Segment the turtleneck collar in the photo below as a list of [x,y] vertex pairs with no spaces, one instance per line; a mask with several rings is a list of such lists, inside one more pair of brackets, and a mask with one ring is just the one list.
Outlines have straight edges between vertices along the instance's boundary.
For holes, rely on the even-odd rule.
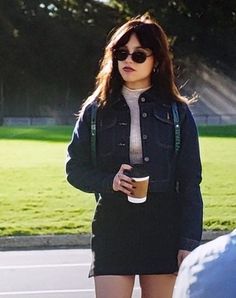
[[122,93],[125,98],[133,97],[134,98],[139,97],[140,94],[146,91],[151,88],[151,86],[145,87],[147,88],[135,89],[131,89],[124,85],[123,85],[122,89]]
[[[169,103],[172,101],[169,97],[169,96],[162,95],[158,87],[154,85],[150,86],[152,87],[147,88],[148,90],[140,92],[147,98],[147,101],[150,101],[162,103]],[[108,106],[112,106],[118,104],[119,102],[123,103],[121,102],[126,99],[123,93],[123,87],[127,90],[127,86],[122,86],[121,90],[119,92],[118,90],[111,93],[110,95],[110,99],[108,102]]]

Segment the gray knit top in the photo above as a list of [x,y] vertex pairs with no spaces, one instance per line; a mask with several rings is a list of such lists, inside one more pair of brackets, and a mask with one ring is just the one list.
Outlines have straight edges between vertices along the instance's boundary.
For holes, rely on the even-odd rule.
[[150,86],[146,88],[142,89],[129,89],[128,87],[124,86],[123,85],[122,92],[122,93],[129,107],[130,111],[131,122],[130,127],[130,161],[132,164],[143,163],[142,142],[141,138],[140,119],[140,110],[138,101],[140,94],[149,89],[151,87]]

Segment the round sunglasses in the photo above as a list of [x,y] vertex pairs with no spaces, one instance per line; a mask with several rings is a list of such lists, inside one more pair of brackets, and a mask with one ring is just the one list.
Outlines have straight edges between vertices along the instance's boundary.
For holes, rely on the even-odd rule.
[[141,50],[137,50],[132,53],[129,53],[129,51],[125,49],[118,49],[114,51],[114,58],[119,61],[123,61],[127,59],[128,56],[131,56],[132,60],[137,63],[144,63],[146,61],[147,57],[154,55],[152,53],[148,54],[145,52]]

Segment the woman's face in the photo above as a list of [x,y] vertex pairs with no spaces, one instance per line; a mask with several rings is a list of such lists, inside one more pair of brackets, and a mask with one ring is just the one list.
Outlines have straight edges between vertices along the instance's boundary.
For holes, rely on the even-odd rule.
[[136,36],[136,34],[132,34],[127,44],[119,49],[130,52],[129,54],[133,53],[137,51],[139,52],[143,52],[147,55],[146,60],[142,63],[138,63],[132,60],[131,55],[128,56],[125,60],[121,61],[118,60],[118,68],[119,72],[123,79],[126,86],[131,89],[140,89],[148,87],[151,85],[151,76],[154,66],[154,57],[151,50],[147,48],[143,48],[140,43]]

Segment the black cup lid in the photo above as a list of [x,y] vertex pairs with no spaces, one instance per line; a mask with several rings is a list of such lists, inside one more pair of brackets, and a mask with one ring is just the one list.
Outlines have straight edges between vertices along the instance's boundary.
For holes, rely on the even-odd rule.
[[131,170],[126,170],[125,169],[124,174],[130,177],[139,178],[148,176],[148,174],[146,168],[144,164],[133,164]]

